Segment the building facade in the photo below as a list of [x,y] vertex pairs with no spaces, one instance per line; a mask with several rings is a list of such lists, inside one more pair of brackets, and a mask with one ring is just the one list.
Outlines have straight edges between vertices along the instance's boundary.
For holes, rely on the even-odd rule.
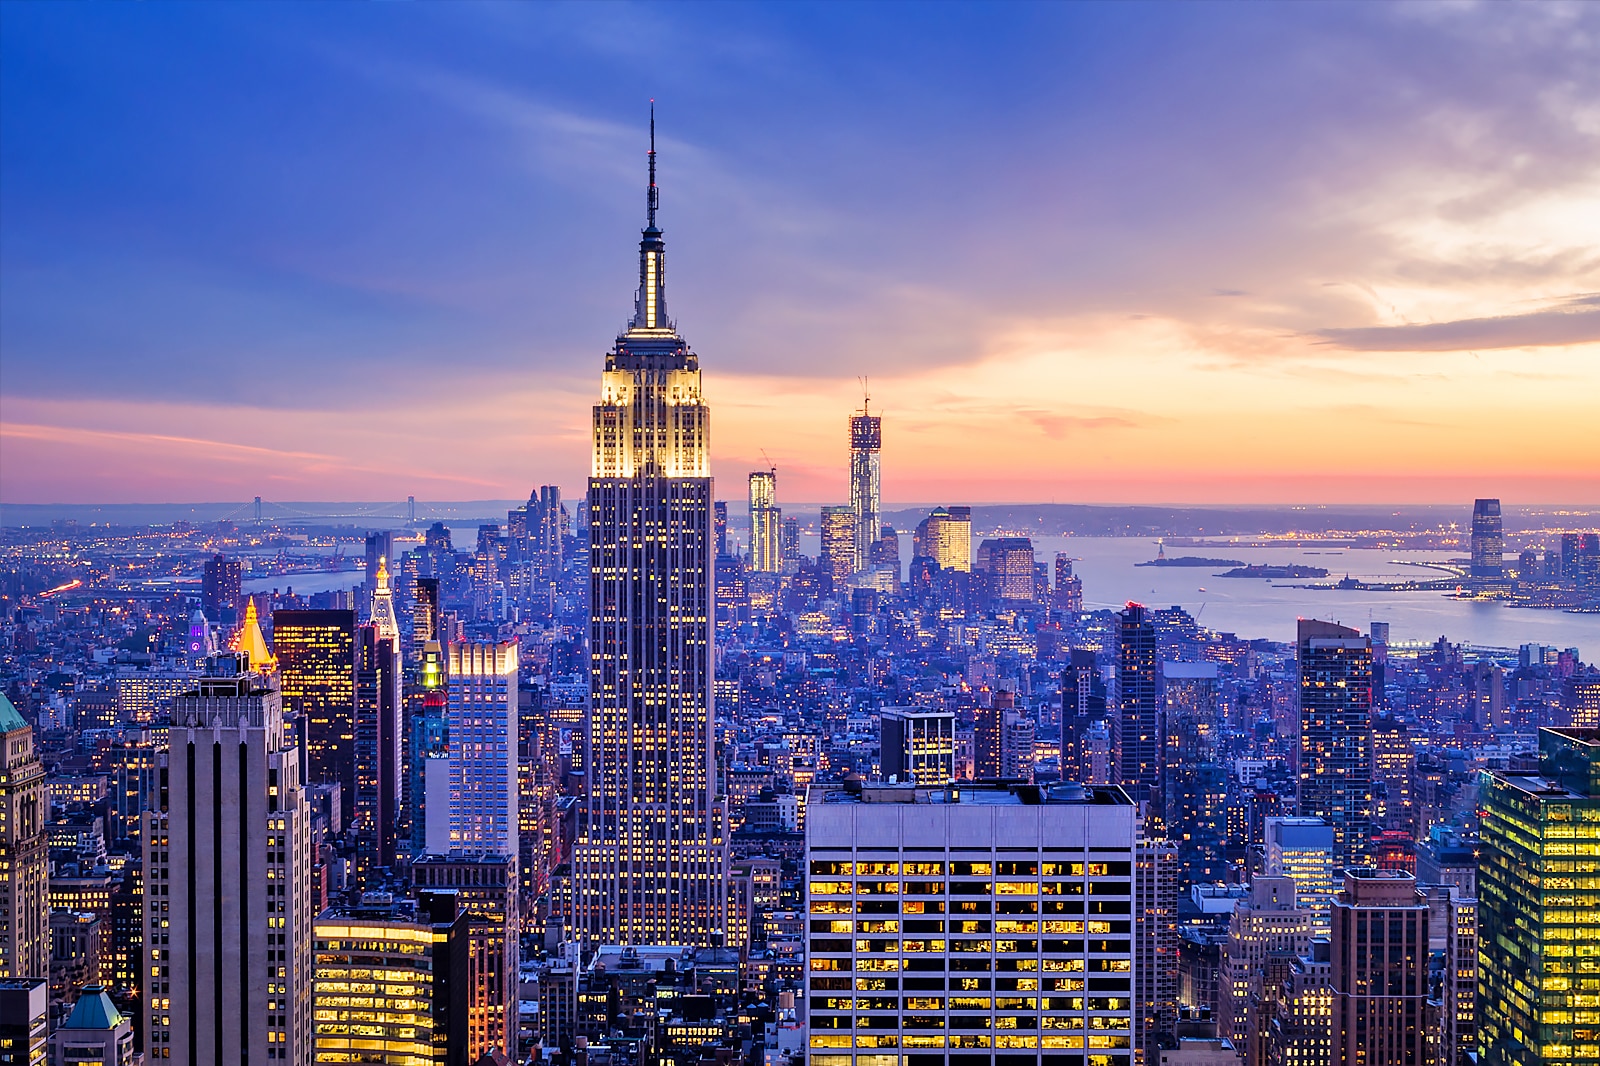
[[587,789],[573,858],[577,935],[604,943],[711,944],[720,941],[726,921],[726,828],[717,788],[712,716],[713,632],[712,482],[709,464],[709,410],[702,397],[700,363],[666,314],[663,239],[656,219],[658,204],[652,135],[646,225],[640,245],[639,287],[632,321],[606,358],[600,401],[593,409],[594,450],[588,493],[590,528],[590,720]]
[[356,613],[352,610],[281,610],[273,612],[273,651],[277,661],[284,716],[292,721],[306,752],[308,785],[337,781],[341,786],[341,824],[352,824],[356,791],[355,721],[356,711]]
[[881,524],[881,416],[871,416],[868,404],[864,402],[862,411],[850,417],[850,505],[853,516],[853,573],[869,569],[873,562],[873,549],[880,536]]
[[1541,729],[1539,773],[1486,772],[1481,787],[1480,859],[1477,880],[1479,1061],[1489,1066],[1531,1066],[1536,1063],[1600,1064],[1600,1029],[1589,1018],[1591,998],[1600,992],[1600,977],[1593,975],[1588,945],[1600,940],[1600,910],[1591,903],[1600,893],[1600,730]]
[[815,786],[808,804],[806,831],[810,1066],[886,1066],[889,1057],[907,1066],[971,1066],[1028,1062],[1128,1066],[1133,1058],[1135,808],[1119,788],[964,784],[958,789],[905,785]]
[[518,644],[510,642],[493,644],[457,643],[448,646],[447,682],[450,801],[449,847],[518,856],[519,802],[517,735]]
[[885,780],[930,785],[945,784],[955,779],[955,714],[951,711],[914,707],[884,707],[880,713],[880,776]]
[[755,572],[774,573],[782,570],[783,559],[780,540],[782,515],[776,501],[776,470],[769,470],[750,472],[748,479],[748,498],[750,529],[748,569]]
[[1343,888],[1333,905],[1332,952],[1332,1066],[1425,1066],[1429,1063],[1427,1009],[1429,966],[1429,907],[1417,890],[1414,877],[1401,871],[1358,867],[1345,870]]
[[311,867],[310,813],[299,777],[300,752],[286,740],[280,696],[271,676],[241,671],[242,657],[219,655],[193,692],[173,700],[166,810],[146,813],[143,847],[147,899],[143,933],[146,961],[142,1027],[147,1058],[237,1066],[264,1061],[309,1064],[311,1051]]
[[49,970],[48,848],[45,833],[48,810],[43,766],[35,750],[33,729],[4,694],[0,694],[0,797],[0,883],[0,979],[48,978]]
[[1373,823],[1374,802],[1373,785],[1372,710],[1373,653],[1370,640],[1356,630],[1328,622],[1301,619],[1297,631],[1297,687],[1300,729],[1300,750],[1298,815],[1322,818],[1333,829],[1335,871],[1368,864]]

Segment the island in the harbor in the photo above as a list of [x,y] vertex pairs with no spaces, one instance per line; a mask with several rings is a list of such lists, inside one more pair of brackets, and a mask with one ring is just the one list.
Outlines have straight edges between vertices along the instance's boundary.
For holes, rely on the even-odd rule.
[[1149,561],[1134,563],[1140,567],[1241,567],[1247,565],[1241,560],[1188,556],[1170,557],[1159,556]]
[[1296,564],[1281,565],[1250,564],[1227,571],[1217,576],[1235,578],[1288,579],[1323,578],[1329,576],[1329,571],[1323,568]]

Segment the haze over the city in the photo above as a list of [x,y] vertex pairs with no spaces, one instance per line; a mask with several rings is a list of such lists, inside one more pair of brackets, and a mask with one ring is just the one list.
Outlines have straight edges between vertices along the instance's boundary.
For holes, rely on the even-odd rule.
[[633,297],[649,100],[658,101],[662,225],[672,250],[672,313],[704,361],[715,473],[732,486],[771,457],[787,499],[836,499],[844,488],[846,417],[868,386],[884,421],[884,499],[1148,502],[1590,502],[1600,499],[1600,443],[1591,412],[1600,388],[1600,11],[1589,5],[885,6],[8,6],[0,49],[0,383],[4,502],[519,498],[541,480],[576,486],[587,473],[595,372]]

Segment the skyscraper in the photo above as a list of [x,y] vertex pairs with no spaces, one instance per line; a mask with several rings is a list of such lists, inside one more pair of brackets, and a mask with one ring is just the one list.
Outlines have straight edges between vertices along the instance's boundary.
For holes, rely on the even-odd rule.
[[1009,603],[1014,605],[1031,601],[1035,594],[1034,552],[1031,540],[1025,537],[1001,537],[982,540],[977,550],[976,568],[985,575],[989,583],[990,597],[997,607]]
[[887,1055],[910,1066],[1032,1063],[1131,1066],[1134,1056],[1136,811],[1119,787],[964,784],[962,788],[846,783],[812,787],[807,807],[809,1062],[814,1066],[887,1066]]
[[854,544],[852,572],[866,571],[872,564],[872,549],[881,532],[881,417],[869,415],[869,397],[864,400],[862,411],[850,417],[850,505],[854,519]]
[[285,741],[280,695],[270,676],[247,672],[239,655],[216,657],[194,691],[173,700],[166,810],[145,814],[143,857],[146,874],[144,1035],[147,1057],[182,1063],[204,1062],[235,1066],[266,1060],[305,1065],[311,1061],[311,866],[310,814],[299,778],[299,752]]
[[[487,1053],[497,1050],[511,1057],[516,1051],[520,913],[515,856],[456,850],[447,855],[431,854],[418,857],[410,867],[413,884],[425,902],[430,893],[453,892],[467,917],[468,945],[465,1058],[464,1063],[476,1063]],[[444,1050],[453,1058],[462,1041],[452,1037]],[[457,1013],[459,1000],[452,992],[451,1014]]]
[[713,668],[712,482],[709,465],[709,411],[702,398],[699,360],[667,316],[652,120],[647,219],[640,246],[639,282],[633,318],[606,358],[601,400],[593,409],[594,450],[588,492],[590,531],[590,754],[586,760],[588,785],[574,849],[574,925],[580,935],[604,943],[711,944],[719,941],[725,921],[726,831],[717,793],[711,700]]
[[[385,635],[386,623],[358,626],[356,687],[354,828],[359,842],[358,853],[359,875],[366,878],[375,867],[388,867],[394,863],[401,783],[402,664],[397,636]],[[374,601],[375,620],[387,589],[384,574]],[[391,604],[389,624],[393,621]]]
[[750,548],[748,569],[755,572],[774,573],[783,569],[780,539],[781,525],[781,512],[776,503],[776,470],[770,469],[749,473]]
[[306,749],[308,783],[340,782],[343,824],[350,824],[354,816],[355,780],[355,734],[356,612],[352,610],[281,610],[273,612],[273,643],[278,662],[283,715],[294,721],[297,733]]
[[1303,619],[1298,622],[1297,661],[1301,737],[1299,815],[1321,818],[1333,828],[1335,874],[1347,867],[1367,865],[1373,817],[1372,698],[1372,650],[1370,641],[1358,631],[1327,622]]
[[971,507],[937,507],[918,525],[914,539],[914,554],[919,557],[932,558],[943,571],[970,572],[972,560],[971,535]]
[[222,626],[231,627],[237,620],[239,603],[242,597],[242,563],[236,559],[230,560],[217,553],[203,565],[201,610],[208,619]]
[[5,695],[0,692],[0,870],[5,874],[0,879],[0,978],[48,978],[50,945],[47,873],[49,856],[44,826],[48,816],[44,768],[34,748],[34,731]]
[[1121,723],[1120,761],[1122,782],[1136,802],[1149,802],[1158,820],[1164,811],[1157,791],[1162,785],[1162,757],[1164,745],[1160,693],[1160,658],[1154,625],[1143,605],[1129,602],[1119,616],[1119,653],[1117,675]]
[[1498,578],[1503,576],[1503,531],[1500,500],[1496,499],[1477,499],[1474,504],[1470,538],[1471,557],[1470,576],[1477,578]]
[[450,848],[518,856],[517,708],[518,644],[512,642],[496,644],[458,643],[448,646],[448,722],[450,785]]
[[1344,872],[1343,889],[1333,903],[1332,936],[1332,1066],[1426,1066],[1429,1062],[1427,1043],[1427,1005],[1429,978],[1429,910],[1410,873],[1356,866]]
[[821,508],[819,562],[823,571],[829,575],[836,589],[845,588],[854,572],[855,516],[852,506],[830,505]]
[[1334,831],[1322,818],[1310,817],[1280,816],[1266,818],[1264,824],[1266,874],[1275,877],[1289,877],[1295,882],[1297,906],[1311,913],[1313,934],[1323,936],[1329,935],[1332,901],[1342,885],[1342,876],[1335,868]]
[[1600,911],[1590,902],[1600,896],[1600,872],[1594,868],[1594,856],[1600,853],[1600,730],[1540,729],[1540,773],[1485,772],[1481,789],[1481,846],[1477,882],[1477,935],[1479,940],[1478,1027],[1480,1061],[1489,1066],[1532,1066],[1546,1062],[1593,1063],[1600,1060],[1593,1024],[1584,1013],[1591,1003],[1594,960],[1589,946],[1600,941]]

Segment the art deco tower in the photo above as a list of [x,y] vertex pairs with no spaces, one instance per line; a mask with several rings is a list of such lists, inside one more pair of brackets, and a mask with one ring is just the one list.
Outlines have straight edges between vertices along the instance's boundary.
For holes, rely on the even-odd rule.
[[712,486],[708,455],[709,411],[702,398],[698,359],[667,317],[664,290],[664,243],[657,222],[653,117],[646,224],[640,246],[639,286],[633,319],[606,357],[600,402],[593,408],[594,450],[587,497],[590,513],[590,781],[574,853],[574,923],[577,934],[605,944],[720,944],[725,914],[725,827],[716,787],[712,734]]

